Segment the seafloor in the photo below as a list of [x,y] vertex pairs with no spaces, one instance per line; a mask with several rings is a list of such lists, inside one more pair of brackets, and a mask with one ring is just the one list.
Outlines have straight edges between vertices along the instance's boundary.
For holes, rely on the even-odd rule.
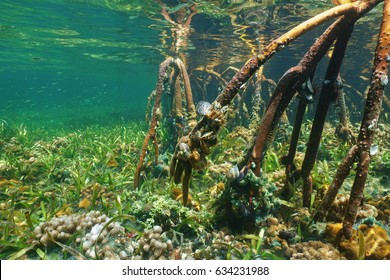
[[[24,125],[12,127],[4,122],[0,123],[0,201],[0,259],[291,259],[390,259],[389,227],[390,223],[390,127],[387,120],[378,125],[371,157],[371,164],[363,201],[357,217],[352,240],[345,240],[339,233],[354,173],[347,178],[324,222],[314,223],[311,218],[334,174],[340,161],[351,146],[337,138],[334,125],[327,123],[316,164],[313,170],[314,193],[310,209],[301,207],[301,185],[299,181],[291,184],[288,197],[282,192],[285,177],[280,158],[287,153],[291,126],[282,124],[264,159],[262,177],[256,179],[256,193],[249,197],[230,187],[228,179],[234,163],[249,146],[248,130],[242,126],[230,130],[226,129],[219,135],[219,142],[208,158],[207,168],[193,174],[190,190],[190,207],[182,207],[180,186],[175,185],[169,177],[168,170],[172,149],[168,133],[161,127],[159,132],[161,145],[168,151],[159,156],[159,162],[154,164],[152,148],[146,159],[140,188],[135,189],[133,184],[135,169],[147,128],[145,124],[128,123],[111,126],[91,126],[73,131],[28,129]],[[312,123],[307,121],[303,127],[295,164],[300,167]]]

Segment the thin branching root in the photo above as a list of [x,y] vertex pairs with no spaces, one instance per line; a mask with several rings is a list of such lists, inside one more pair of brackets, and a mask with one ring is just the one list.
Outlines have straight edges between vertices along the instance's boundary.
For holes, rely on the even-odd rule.
[[[196,113],[193,101],[191,88],[188,75],[185,67],[182,61],[178,58],[169,57],[160,64],[157,86],[155,90],[152,93],[149,99],[149,104],[154,103],[153,108],[150,104],[148,107],[152,110],[151,115],[149,129],[145,137],[142,147],[134,178],[134,186],[138,187],[140,183],[140,174],[142,170],[150,141],[153,141],[154,151],[154,159],[157,164],[159,152],[159,145],[157,133],[158,126],[163,119],[165,113],[169,114],[169,122],[174,124],[173,130],[178,138],[186,130],[194,126],[196,119]],[[162,96],[165,92],[169,97],[170,108],[166,109],[163,113],[162,102]],[[171,141],[177,141],[173,136]],[[147,120],[149,120],[149,112],[147,115]],[[184,90],[182,90],[181,84],[183,84]],[[184,110],[183,106],[183,102],[186,106]]]

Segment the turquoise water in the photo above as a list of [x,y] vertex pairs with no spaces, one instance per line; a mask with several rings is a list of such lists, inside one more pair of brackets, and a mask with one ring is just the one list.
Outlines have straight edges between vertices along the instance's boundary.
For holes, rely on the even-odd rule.
[[[208,90],[207,96],[195,88],[208,76],[195,69],[206,66],[220,73],[230,66],[240,67],[262,46],[311,15],[330,7],[330,3],[315,3],[311,1],[275,2],[249,1],[247,5],[235,6],[226,1],[197,1],[197,14],[192,18],[190,33],[181,47],[175,48],[174,30],[161,14],[161,7],[156,1],[65,1],[14,1],[2,0],[0,4],[0,118],[10,124],[22,124],[33,127],[56,126],[76,128],[81,125],[109,123],[143,119],[148,96],[156,85],[158,65],[169,55],[181,55],[186,57],[191,79],[193,83],[195,101],[206,99],[212,101],[220,89],[216,87]],[[377,8],[357,26],[351,45],[361,43],[356,49],[352,47],[346,58],[344,77],[361,92],[365,89],[369,75],[375,36],[378,28],[377,19],[381,8]],[[308,34],[273,58],[264,72],[276,82],[289,66],[293,66],[304,53],[314,37],[319,36],[325,26]],[[179,1],[165,1],[172,13],[180,8]],[[357,108],[362,108],[363,102],[351,91],[350,97]],[[356,76],[364,76],[364,81]]]
[[1,1],[0,6],[1,13],[0,20],[0,65],[1,93],[0,118],[10,123],[22,123],[33,126],[54,125],[75,127],[83,123],[95,123],[107,121],[117,121],[143,118],[145,109],[145,99],[154,87],[156,79],[155,72],[162,57],[156,46],[160,43],[158,31],[149,28],[153,21],[137,13],[123,13],[104,7],[85,2],[61,1]]

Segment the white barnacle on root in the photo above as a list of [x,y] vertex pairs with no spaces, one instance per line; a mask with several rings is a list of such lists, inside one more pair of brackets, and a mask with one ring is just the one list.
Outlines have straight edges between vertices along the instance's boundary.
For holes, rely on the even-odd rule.
[[376,126],[377,128],[377,119],[373,119],[369,125],[368,128],[368,130],[372,131],[375,130]]
[[388,76],[384,74],[382,76],[381,74],[380,81],[380,82],[382,86],[386,86],[388,83]]

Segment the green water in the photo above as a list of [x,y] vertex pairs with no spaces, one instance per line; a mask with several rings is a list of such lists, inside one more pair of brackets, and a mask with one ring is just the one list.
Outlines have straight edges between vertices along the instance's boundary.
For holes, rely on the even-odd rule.
[[153,21],[137,12],[125,13],[92,3],[72,1],[1,1],[0,6],[1,13],[0,20],[0,65],[1,93],[0,118],[10,123],[24,123],[25,125],[37,127],[46,125],[76,127],[82,124],[91,124],[112,121],[116,122],[143,118],[145,109],[146,98],[154,87],[156,79],[155,71],[163,57],[155,46],[159,44],[159,32],[149,28]]
[[[179,54],[186,56],[190,78],[193,82],[195,102],[205,99],[212,101],[220,90],[216,87],[208,90],[207,97],[195,87],[208,76],[194,69],[207,66],[220,73],[230,66],[240,67],[265,44],[305,19],[331,6],[323,1],[252,1],[245,5],[238,1],[236,6],[228,1],[197,1],[197,13],[192,19],[190,32],[183,46],[174,48],[175,40],[172,26],[161,16],[161,7],[156,1],[125,1],[81,0],[14,1],[2,0],[0,5],[0,119],[10,124],[38,127],[65,127],[70,129],[92,124],[118,123],[143,119],[148,96],[156,84],[158,66],[168,55],[175,56]],[[344,75],[351,87],[349,98],[359,111],[364,103],[355,95],[356,90],[363,92],[368,83],[357,76],[369,77],[373,50],[380,11],[379,7],[359,23],[351,40],[352,46],[346,57]],[[274,58],[264,70],[268,77],[277,81],[286,70],[297,63],[315,37],[319,35],[325,27],[320,28],[306,35]],[[166,1],[166,6],[173,12],[187,6],[177,1]],[[360,113],[355,119],[360,121]]]

